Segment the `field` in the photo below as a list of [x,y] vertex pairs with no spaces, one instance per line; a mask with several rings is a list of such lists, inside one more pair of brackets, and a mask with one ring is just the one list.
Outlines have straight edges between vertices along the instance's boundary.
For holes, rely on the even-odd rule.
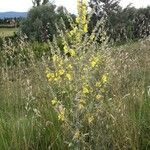
[[[124,149],[143,150],[150,149],[150,95],[149,91],[150,81],[150,53],[149,49],[150,43],[148,39],[116,48],[106,47],[104,52],[102,47],[98,47],[95,51],[88,51],[82,54],[83,51],[89,49],[94,49],[95,45],[85,45],[83,50],[82,44],[80,48],[81,55],[77,56],[73,52],[71,57],[64,59],[64,56],[55,54],[50,58],[45,57],[41,60],[38,60],[33,52],[30,44],[22,43],[17,48],[11,45],[6,47],[5,52],[0,56],[3,56],[0,71],[0,99],[1,103],[0,108],[0,149],[5,150],[11,149],[18,150],[23,149],[30,150],[53,149],[51,150],[81,149],[94,150],[113,149],[117,150]],[[57,51],[59,50],[52,47]]]
[[[121,33],[112,40],[108,33],[107,26],[109,20],[105,17],[98,21],[91,33],[89,33],[88,22],[87,2],[78,0],[78,14],[73,22],[72,17],[67,16],[69,23],[69,28],[66,28],[61,17],[62,28],[57,27],[56,36],[52,35],[47,32],[51,25],[41,21],[37,16],[36,20],[33,14],[27,17],[31,23],[31,29],[27,27],[30,22],[26,21],[27,26],[24,26],[28,33],[32,32],[30,36],[17,35],[17,38],[2,38],[0,49],[0,150],[150,150],[150,57],[150,38],[145,32],[144,20],[141,27],[144,36],[135,39],[121,38]],[[3,29],[0,29],[0,37],[12,36],[17,29]],[[39,11],[32,11],[47,20],[47,16],[39,12],[41,11],[50,13],[43,7],[45,6],[32,8],[41,10]],[[36,22],[32,22],[29,17],[33,18]],[[56,8],[50,5],[52,9]]]
[[15,31],[16,33],[17,29],[15,28],[0,28],[0,37],[2,37],[13,36],[14,34]]

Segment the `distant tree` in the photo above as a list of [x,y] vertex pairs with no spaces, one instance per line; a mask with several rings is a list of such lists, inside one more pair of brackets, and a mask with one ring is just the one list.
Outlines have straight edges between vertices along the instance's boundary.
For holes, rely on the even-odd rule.
[[[63,30],[65,24],[65,28],[68,29],[70,28],[70,23],[68,19],[67,14],[72,16],[73,19],[75,19],[75,16],[68,13],[65,7],[59,6],[61,7],[56,8],[55,4],[49,3],[46,5],[41,5],[37,7],[33,7],[28,13],[27,17],[22,23],[20,27],[20,31],[21,30],[23,34],[27,35],[28,38],[33,40],[42,41],[52,40],[54,35],[58,35],[57,34],[56,24],[59,28],[59,29]],[[64,25],[62,24],[64,23]]]
[[32,0],[33,6],[40,6],[40,4],[41,0]]
[[147,36],[149,36],[150,34],[150,6],[146,7],[148,8],[142,8],[138,9],[136,15],[135,14],[134,28],[134,32],[135,38],[141,38]]
[[48,3],[50,1],[48,0],[43,0],[42,5],[44,5]]
[[42,5],[40,4],[44,5],[48,3],[50,1],[48,0],[42,0],[44,1],[38,0],[32,0],[33,6],[36,6],[34,7],[38,6]]
[[[105,20],[105,27],[104,27],[107,32],[108,36],[115,37],[114,33],[112,36],[113,28],[114,28],[112,24],[113,23],[115,22],[116,24],[116,18],[117,14],[121,11],[122,8],[119,5],[119,0],[90,0],[89,5],[90,9],[91,7],[92,12],[90,20],[88,27],[89,28],[89,32],[90,34],[95,27],[98,21],[100,21],[103,17]],[[101,38],[100,36],[99,40]]]
[[27,18],[23,21],[21,26],[20,28],[22,32],[22,33],[27,35],[29,39],[34,39],[40,41],[45,41],[49,39],[52,40],[54,34],[56,34],[56,29],[55,25],[57,21],[57,15],[55,11],[56,6],[52,4],[48,4],[50,5],[40,5],[42,6],[32,8],[28,13]]
[[92,12],[91,21],[89,24],[89,29],[90,31],[95,27],[97,22],[100,21],[100,20],[103,16],[106,20],[106,18],[109,19],[109,17],[116,15],[116,13],[122,8],[119,5],[119,0],[90,0],[89,5],[89,6],[91,9],[93,13]]
[[93,10],[94,8],[94,12],[97,17],[100,18],[103,16],[109,15],[111,12],[118,11],[119,6],[120,8],[119,4],[120,0],[90,0],[89,5]]
[[145,8],[141,8],[137,9],[130,4],[127,7],[123,9],[119,4],[119,0],[90,0],[89,5],[92,10],[93,13],[90,20],[89,27],[89,34],[95,27],[97,22],[100,21],[101,18],[104,17],[106,22],[105,25],[105,29],[109,38],[109,40],[118,41],[123,42],[121,41],[132,40],[142,38],[146,36],[150,35],[150,7]]

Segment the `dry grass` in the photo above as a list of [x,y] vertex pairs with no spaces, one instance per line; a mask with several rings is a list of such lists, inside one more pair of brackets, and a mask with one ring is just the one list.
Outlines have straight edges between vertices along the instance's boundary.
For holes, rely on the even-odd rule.
[[[150,60],[148,56],[150,56],[150,43],[149,39],[115,48],[107,48],[104,52],[99,45],[99,47],[95,48],[98,52],[90,51],[82,55],[82,59],[77,61],[77,58],[69,57],[67,61],[63,62],[63,69],[66,69],[67,65],[71,64],[73,67],[73,81],[68,80],[62,76],[62,80],[56,82],[48,81],[45,72],[47,68],[54,70],[51,61],[45,57],[40,61],[36,60],[29,46],[25,43],[20,46],[24,47],[28,53],[28,65],[22,61],[22,56],[16,56],[17,65],[7,65],[3,58],[3,64],[0,69],[0,99],[1,103],[0,108],[0,149],[13,149],[17,150],[24,149],[29,150],[34,149],[55,149],[93,149],[97,150],[104,149],[123,149],[125,150],[130,149],[145,150],[150,148],[150,97],[149,93],[150,79]],[[84,82],[79,75],[84,75],[92,90],[87,93],[82,94],[86,100],[86,104],[83,103],[82,109],[79,109],[79,102],[76,98],[81,96],[81,88]],[[94,70],[88,69],[85,74],[82,67],[88,65],[88,60],[94,56],[102,61],[94,67]],[[108,78],[106,83],[99,90],[94,84],[99,75],[103,76],[104,72],[108,72]],[[64,121],[58,117],[61,113],[64,107],[65,109]],[[98,100],[96,99],[95,94],[100,94],[103,96]],[[58,105],[53,104],[55,96],[59,102]],[[58,69],[56,64],[55,72]],[[86,45],[84,45],[84,49],[86,49]],[[16,50],[15,47],[9,49],[13,49]],[[13,59],[14,55],[9,59]],[[3,56],[6,54],[4,51]],[[7,47],[7,52],[9,48]],[[58,66],[60,62],[58,61]]]
[[0,28],[0,37],[2,37],[13,36],[14,34],[17,30],[16,28]]

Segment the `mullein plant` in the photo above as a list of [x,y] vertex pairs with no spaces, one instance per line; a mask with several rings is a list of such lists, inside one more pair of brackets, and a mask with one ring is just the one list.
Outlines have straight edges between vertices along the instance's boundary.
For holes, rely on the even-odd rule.
[[71,148],[86,148],[87,145],[90,146],[90,142],[92,142],[92,133],[94,137],[94,133],[92,131],[94,125],[99,114],[101,103],[105,97],[105,88],[107,84],[108,80],[108,73],[104,71],[104,66],[103,64],[105,60],[102,56],[100,52],[96,52],[95,44],[94,39],[96,36],[93,31],[92,35],[88,35],[87,4],[87,0],[78,0],[77,2],[78,14],[75,23],[71,24],[72,29],[65,34],[61,34],[60,36],[63,46],[63,56],[58,50],[54,50],[56,46],[52,46],[53,54],[51,58],[51,66],[47,65],[46,70],[47,81],[48,81],[50,86],[51,100],[51,104],[56,113],[59,122],[63,132],[63,139],[66,144]]

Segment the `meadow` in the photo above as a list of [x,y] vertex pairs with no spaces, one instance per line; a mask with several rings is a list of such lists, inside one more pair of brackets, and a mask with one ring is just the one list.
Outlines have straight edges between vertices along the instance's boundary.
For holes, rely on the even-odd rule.
[[16,28],[0,28],[0,37],[2,37],[13,36],[14,34],[17,30]]
[[[58,28],[59,36],[50,41],[44,43],[32,42],[28,41],[22,37],[14,43],[10,42],[3,43],[3,47],[0,51],[0,139],[0,149],[3,150],[93,150],[150,150],[150,58],[150,37],[144,38],[136,42],[132,42],[119,46],[115,46],[109,43],[104,26],[105,21],[99,22],[96,29],[101,29],[98,34],[94,32],[88,35],[88,29],[86,16],[87,12],[85,5],[81,5],[79,11],[82,10],[76,18],[76,22],[71,24],[72,29],[60,30]],[[100,33],[101,39],[99,38]]]
[[[150,148],[150,91],[149,87],[150,79],[150,65],[149,54],[150,40],[146,39],[139,42],[125,45],[117,48],[107,47],[103,48],[92,45],[90,47],[85,44],[79,48],[80,56],[65,57],[59,54],[53,54],[53,57],[44,57],[38,61],[27,43],[20,43],[19,55],[15,55],[17,51],[16,47],[7,46],[3,54],[0,72],[0,99],[1,103],[0,108],[0,149],[6,150],[11,149],[17,150],[24,149],[55,149],[126,149],[133,149],[145,150]],[[26,56],[23,55],[24,51],[26,51]],[[95,48],[95,52],[90,50]],[[6,60],[9,59],[9,64]],[[15,65],[14,61],[17,61]]]

